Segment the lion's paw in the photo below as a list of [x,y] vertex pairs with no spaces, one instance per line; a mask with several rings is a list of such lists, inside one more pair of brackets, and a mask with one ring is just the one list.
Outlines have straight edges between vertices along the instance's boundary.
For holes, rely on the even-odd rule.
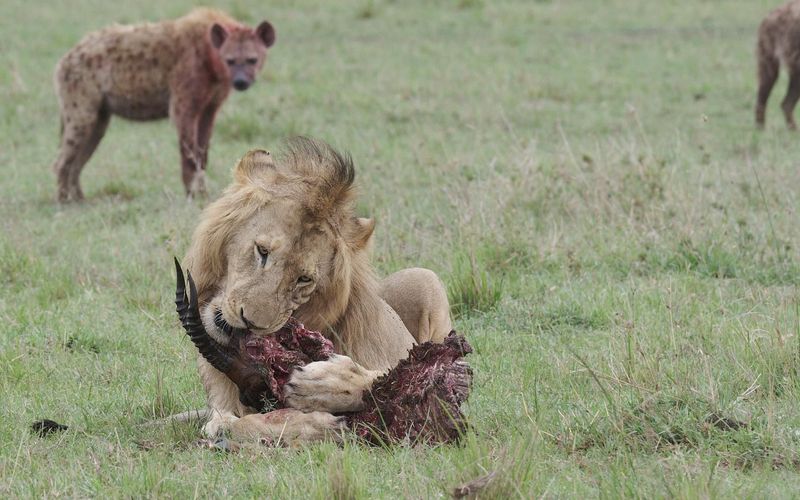
[[294,445],[325,440],[340,441],[346,426],[345,417],[338,417],[329,413],[319,412],[304,413],[296,409],[286,408],[262,414],[250,414],[239,419],[231,425],[230,431],[233,438],[241,440],[256,440],[272,446],[285,445]]
[[334,355],[329,360],[310,363],[293,371],[287,384],[283,387],[285,404],[290,407],[304,411],[319,411],[335,413],[357,411],[365,408],[362,398],[364,391],[368,389],[379,373],[365,369],[346,356],[340,355]]
[[233,415],[215,413],[208,422],[204,425],[202,430],[204,435],[209,438],[215,438],[220,436],[231,427],[234,422],[239,418]]

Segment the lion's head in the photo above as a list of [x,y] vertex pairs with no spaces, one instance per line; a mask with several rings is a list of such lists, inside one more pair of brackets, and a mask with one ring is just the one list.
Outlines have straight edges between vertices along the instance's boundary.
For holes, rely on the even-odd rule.
[[334,327],[347,309],[354,283],[374,282],[367,261],[367,249],[374,226],[373,220],[354,216],[354,168],[349,156],[340,154],[326,144],[306,138],[295,138],[287,142],[282,152],[276,156],[262,150],[249,151],[234,168],[234,180],[221,197],[206,209],[194,234],[188,257],[188,266],[197,283],[205,327],[215,339],[225,343],[232,332],[238,329],[262,336],[275,332],[294,316],[314,330],[325,330]]

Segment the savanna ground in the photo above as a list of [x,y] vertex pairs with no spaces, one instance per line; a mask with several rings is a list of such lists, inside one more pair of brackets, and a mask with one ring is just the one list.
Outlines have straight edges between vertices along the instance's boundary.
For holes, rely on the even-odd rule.
[[[753,49],[757,25],[775,1],[604,1],[232,1],[219,4],[250,24],[268,16],[279,38],[258,84],[246,93],[232,95],[220,114],[212,143],[209,175],[212,197],[227,184],[232,164],[250,147],[275,147],[283,137],[300,133],[320,137],[354,154],[361,189],[360,212],[378,219],[374,261],[382,274],[417,264],[437,270],[450,288],[457,328],[474,344],[475,383],[468,410],[473,429],[460,446],[378,449],[351,443],[221,454],[193,446],[200,434],[197,425],[147,425],[151,420],[205,404],[191,348],[174,315],[172,255],[183,256],[202,205],[183,200],[175,133],[168,122],[140,125],[113,120],[106,138],[84,172],[85,205],[60,207],[53,202],[55,182],[49,170],[57,145],[58,121],[51,74],[57,59],[85,33],[111,23],[179,17],[191,2],[38,2],[3,0],[0,13],[0,496],[121,496],[418,497],[447,496],[458,485],[495,472],[481,496],[790,497],[800,489],[800,373],[800,223],[800,136],[786,131],[778,111],[786,80],[782,77],[769,104],[767,131],[755,133],[752,114],[755,92]],[[28,432],[29,423],[44,416],[70,425],[70,431],[42,440]]]

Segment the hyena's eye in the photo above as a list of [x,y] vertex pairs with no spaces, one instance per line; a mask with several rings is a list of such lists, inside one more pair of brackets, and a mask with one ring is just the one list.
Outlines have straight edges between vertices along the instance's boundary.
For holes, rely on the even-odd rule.
[[257,62],[257,58],[247,58],[246,61],[247,64],[250,65],[255,65]]
[[229,66],[233,66],[236,62],[235,59],[227,59],[226,62]]

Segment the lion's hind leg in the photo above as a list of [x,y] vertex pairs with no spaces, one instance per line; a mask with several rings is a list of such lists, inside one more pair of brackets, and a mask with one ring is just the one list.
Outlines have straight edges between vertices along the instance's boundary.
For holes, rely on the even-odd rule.
[[452,324],[450,316],[449,303],[444,285],[433,271],[422,268],[410,268],[395,272],[381,281],[380,295],[397,313],[406,327],[418,343],[429,341],[442,342],[452,329]]

